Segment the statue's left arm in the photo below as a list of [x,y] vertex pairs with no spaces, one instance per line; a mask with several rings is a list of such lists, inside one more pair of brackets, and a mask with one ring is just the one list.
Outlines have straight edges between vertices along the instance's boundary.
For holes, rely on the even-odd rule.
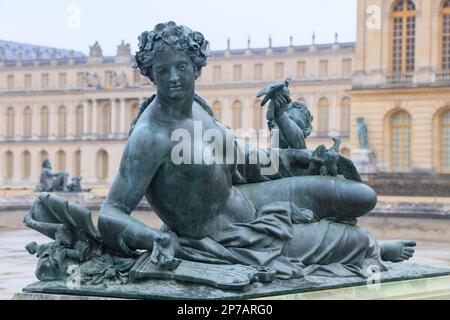
[[264,149],[256,148],[239,140],[235,140],[234,146],[235,156],[235,163],[232,174],[233,180],[233,184],[241,184],[262,182],[303,175],[308,168],[313,159],[311,151],[304,149],[284,149],[272,148]]

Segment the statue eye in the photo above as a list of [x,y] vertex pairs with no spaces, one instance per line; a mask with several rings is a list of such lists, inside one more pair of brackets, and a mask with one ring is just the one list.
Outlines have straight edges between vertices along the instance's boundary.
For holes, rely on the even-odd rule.
[[179,69],[183,71],[187,69],[187,65],[183,63],[184,64],[180,64],[179,67]]
[[156,70],[159,75],[160,73],[160,75],[165,73],[167,69],[165,68],[159,68]]

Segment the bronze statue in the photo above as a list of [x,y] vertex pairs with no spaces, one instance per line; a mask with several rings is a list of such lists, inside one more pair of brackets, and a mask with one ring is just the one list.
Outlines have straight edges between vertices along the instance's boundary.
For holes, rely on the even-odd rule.
[[[289,111],[292,107],[286,82],[283,90],[264,91],[262,95],[270,94],[271,123],[282,133],[285,144],[283,148],[256,149],[236,139],[227,128],[217,120],[208,104],[195,93],[195,81],[207,63],[208,43],[201,33],[171,22],[157,25],[154,30],[142,33],[139,39],[139,50],[136,54],[136,67],[157,86],[157,94],[143,102],[130,131],[130,136],[123,153],[119,171],[101,208],[98,224],[99,235],[86,226],[86,219],[80,219],[80,209],[71,209],[69,204],[66,214],[57,219],[65,224],[73,214],[73,229],[83,221],[84,234],[100,243],[103,251],[121,257],[138,258],[143,250],[150,252],[151,262],[163,269],[175,270],[183,260],[220,265],[235,264],[269,268],[281,279],[299,278],[306,274],[333,276],[367,276],[365,266],[374,264],[386,271],[383,261],[399,262],[411,258],[414,252],[415,241],[398,241],[379,244],[370,233],[357,226],[357,218],[370,212],[376,206],[377,196],[370,187],[360,182],[359,176],[351,161],[338,154],[338,145],[333,149],[314,153],[306,149],[305,139],[311,132],[311,114],[302,107]],[[39,220],[46,220],[46,212],[61,210],[61,201],[51,197],[41,197],[26,219],[28,225],[53,237],[55,232],[46,233],[47,225],[38,224]],[[134,218],[131,214],[143,197],[147,199],[154,211],[165,224],[161,230],[153,229]],[[193,139],[186,141],[190,147],[174,152],[182,142],[174,137],[174,133],[182,131],[194,138],[199,127],[204,135],[212,131],[220,134],[221,139]],[[197,150],[202,150],[215,143],[216,161],[212,163],[197,159]],[[265,170],[277,161],[278,171]],[[181,163],[174,162],[174,155],[188,160]],[[288,114],[298,112],[298,124]],[[231,148],[231,162],[226,149],[221,152],[220,146],[224,149]],[[311,165],[316,166],[320,172],[309,171]],[[258,160],[272,158],[269,164]],[[331,161],[327,162],[326,151]]]
[[81,184],[82,176],[76,176],[71,178],[71,183],[68,183],[69,173],[65,172],[53,173],[51,163],[47,158],[42,164],[42,169],[39,183],[35,190],[37,192],[68,192],[75,193],[90,192],[91,190],[90,188],[86,189],[82,188]]
[[42,170],[40,178],[40,182],[36,189],[37,192],[67,192],[69,191],[68,187],[68,183],[69,173],[65,172],[53,173],[51,163],[47,158],[42,164]]
[[357,130],[359,144],[359,148],[362,149],[368,150],[369,149],[368,138],[368,131],[367,126],[365,122],[364,118],[360,117],[357,118],[358,128],[358,132]]

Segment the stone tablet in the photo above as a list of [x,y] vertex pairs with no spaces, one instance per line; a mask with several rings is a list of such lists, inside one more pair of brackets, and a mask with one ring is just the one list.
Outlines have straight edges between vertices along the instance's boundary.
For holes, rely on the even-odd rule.
[[259,281],[272,281],[275,277],[275,273],[265,269],[259,269],[252,267],[240,265],[214,265],[183,260],[177,269],[173,271],[163,269],[153,264],[150,260],[150,253],[146,253],[139,259],[129,273],[130,282],[136,282],[143,279],[175,280],[184,282],[207,285],[219,289],[241,291],[246,291],[252,282]]

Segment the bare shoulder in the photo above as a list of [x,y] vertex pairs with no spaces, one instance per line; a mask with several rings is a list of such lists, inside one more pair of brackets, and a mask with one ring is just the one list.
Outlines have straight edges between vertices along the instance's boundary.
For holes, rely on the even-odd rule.
[[155,160],[164,158],[168,154],[170,153],[170,140],[165,133],[156,126],[150,123],[140,123],[129,138],[125,151],[124,156],[130,160],[142,160],[150,157]]

